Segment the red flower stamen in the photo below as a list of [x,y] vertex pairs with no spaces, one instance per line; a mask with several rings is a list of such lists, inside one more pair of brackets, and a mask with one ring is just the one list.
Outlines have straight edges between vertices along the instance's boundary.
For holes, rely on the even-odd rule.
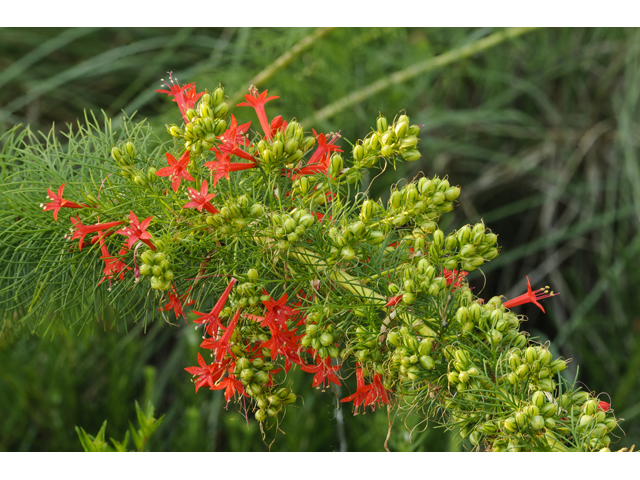
[[559,294],[549,290],[549,286],[533,291],[531,287],[530,282],[527,275],[527,284],[528,292],[513,299],[503,303],[506,308],[510,308],[528,303],[533,303],[545,313],[544,308],[537,302],[539,300],[551,297]]

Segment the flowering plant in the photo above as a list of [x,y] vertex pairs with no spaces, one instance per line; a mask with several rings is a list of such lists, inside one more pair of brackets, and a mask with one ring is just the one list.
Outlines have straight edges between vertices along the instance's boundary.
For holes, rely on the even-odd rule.
[[[417,410],[457,431],[473,448],[495,451],[607,450],[618,423],[607,403],[558,376],[568,363],[518,330],[523,318],[510,309],[537,301],[555,295],[547,288],[533,291],[527,279],[527,293],[508,301],[498,296],[486,300],[473,293],[465,276],[498,256],[497,236],[479,222],[446,234],[439,227],[440,216],[452,210],[461,190],[442,177],[423,177],[393,187],[388,202],[375,201],[360,190],[364,172],[398,162],[419,160],[419,128],[403,113],[392,120],[379,116],[370,134],[347,147],[339,133],[307,132],[297,121],[267,116],[266,103],[278,98],[252,88],[238,107],[254,108],[260,129],[236,121],[247,109],[230,109],[221,86],[198,94],[194,83],[181,86],[172,78],[165,91],[179,107],[182,122],[166,126],[173,140],[167,144],[153,135],[148,125],[127,120],[119,140],[106,124],[99,143],[86,148],[87,162],[65,172],[70,177],[63,197],[64,182],[38,215],[49,215],[45,226],[80,244],[53,241],[47,261],[27,275],[47,275],[66,285],[58,291],[42,288],[32,296],[30,308],[46,319],[45,299],[56,310],[69,309],[70,288],[93,277],[95,290],[72,304],[85,314],[98,303],[119,308],[119,316],[147,316],[150,304],[168,320],[170,314],[202,331],[202,352],[186,370],[192,377],[196,389],[223,390],[227,403],[236,402],[244,415],[253,416],[266,429],[276,426],[287,407],[298,402],[295,386],[287,383],[287,373],[294,367],[314,375],[308,381],[320,388],[344,384],[354,372],[358,389],[339,400],[353,404],[354,412],[377,408]],[[14,179],[27,164],[24,156],[12,164]],[[75,209],[67,221],[64,208]]]

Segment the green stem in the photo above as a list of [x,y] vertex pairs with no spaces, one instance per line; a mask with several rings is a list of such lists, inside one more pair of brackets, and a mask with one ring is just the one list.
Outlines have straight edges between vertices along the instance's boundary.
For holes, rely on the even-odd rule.
[[301,121],[305,125],[313,125],[334,115],[377,94],[383,90],[395,84],[405,82],[421,74],[425,73],[466,58],[495,46],[509,39],[515,38],[533,30],[538,27],[514,27],[497,32],[477,41],[415,64],[405,69],[378,80],[361,89],[347,95],[319,110],[313,116]]
[[268,81],[279,71],[285,68],[298,56],[309,47],[317,40],[321,38],[336,27],[322,27],[316,29],[314,32],[306,36],[283,54],[267,67],[260,72],[249,81],[247,86],[239,91],[231,97],[230,103],[234,105],[243,99],[245,93],[250,85],[258,86]]

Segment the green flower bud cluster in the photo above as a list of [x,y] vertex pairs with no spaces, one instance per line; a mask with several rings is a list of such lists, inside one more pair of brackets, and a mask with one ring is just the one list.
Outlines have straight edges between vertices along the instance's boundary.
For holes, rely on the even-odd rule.
[[552,355],[547,348],[532,345],[523,350],[519,349],[514,349],[508,358],[508,366],[511,372],[506,375],[506,379],[509,384],[516,386],[526,378],[533,385],[543,391],[550,392],[554,392],[556,385],[553,376],[566,368],[566,361],[561,359],[552,360]]
[[256,420],[263,422],[269,418],[275,418],[285,405],[295,403],[297,396],[288,388],[281,387],[279,388],[263,389],[261,393],[255,397],[255,403],[258,409],[255,414]]
[[[269,383],[270,377],[269,372],[275,368],[272,362],[265,362],[262,358],[257,357],[251,361],[245,356],[240,356],[236,362],[235,374],[243,385],[247,394],[253,398],[259,395],[265,390],[265,385]],[[238,347],[238,355],[244,355],[244,350]]]
[[[384,224],[395,227],[402,227],[411,222],[420,225],[424,232],[431,233],[435,231],[437,227],[436,220],[440,215],[453,209],[453,201],[459,196],[459,187],[451,187],[446,179],[440,180],[437,176],[432,179],[422,178],[417,182],[412,182],[406,185],[400,190],[392,191],[388,203],[387,210],[372,212],[368,214],[367,221],[377,218]],[[441,250],[433,249],[433,256],[440,256]],[[441,249],[443,245],[437,245]]]
[[140,257],[141,261],[140,270],[140,274],[146,276],[150,276],[151,288],[157,290],[168,290],[174,277],[174,273],[170,268],[170,264],[165,253],[161,252],[154,252],[151,250],[145,250]]
[[174,124],[172,125],[166,125],[168,132],[175,138],[180,139],[185,141],[185,149],[190,151],[194,154],[199,154],[204,150],[211,149],[216,143],[216,136],[222,135],[227,127],[227,122],[225,118],[228,112],[228,104],[224,98],[224,91],[220,86],[212,93],[206,93],[202,96],[195,109],[187,110],[186,115],[189,121],[183,129]]
[[361,243],[378,244],[384,240],[384,236],[381,231],[372,230],[361,221],[357,221],[347,224],[345,224],[341,227],[331,227],[328,232],[328,237],[331,245],[330,254],[331,260],[340,259],[346,261],[358,261],[363,253]]
[[334,328],[332,324],[324,326],[314,322],[320,322],[323,317],[327,317],[331,315],[331,309],[325,308],[321,311],[316,311],[307,315],[305,331],[301,344],[305,347],[310,347],[314,349],[322,359],[328,356],[332,358],[337,358],[340,354],[338,347],[335,346],[336,340],[334,336]]
[[353,153],[356,168],[366,167],[369,168],[373,166],[380,156],[387,158],[399,155],[406,161],[416,161],[422,156],[416,147],[419,141],[420,126],[410,124],[409,116],[401,115],[390,126],[385,116],[381,116],[377,119],[376,124],[377,130],[365,138],[361,145],[355,145]]
[[123,177],[131,180],[138,186],[145,186],[150,183],[154,183],[157,178],[155,175],[156,169],[151,166],[147,169],[146,173],[139,170],[134,167],[137,157],[137,151],[133,142],[128,141],[126,142],[120,142],[111,149],[111,156],[121,169],[120,173]]
[[[355,335],[348,350],[349,354],[353,354],[357,362],[364,367],[370,367],[377,371],[382,368],[382,353],[379,344],[380,333],[366,328],[363,326],[358,326],[355,330]],[[346,358],[345,354],[342,358]]]
[[311,137],[304,138],[304,132],[302,126],[295,121],[290,121],[284,131],[278,130],[271,139],[264,138],[257,142],[255,147],[260,156],[262,167],[268,172],[281,169],[284,165],[290,170],[294,169],[297,164],[302,158],[305,152],[315,144],[315,138]]
[[498,256],[498,248],[495,246],[497,241],[497,235],[490,233],[486,233],[484,223],[479,223],[473,226],[467,225],[458,230],[453,232],[444,239],[443,252],[450,255],[448,259],[444,262],[444,267],[449,270],[459,269],[470,272],[483,265],[485,261],[490,261]]
[[225,237],[232,234],[237,233],[246,228],[250,221],[264,217],[265,209],[263,205],[258,203],[251,204],[248,196],[246,194],[238,197],[231,197],[227,199],[223,207],[215,214],[210,214],[205,217],[205,222],[210,226],[215,228]]
[[262,300],[266,300],[269,298],[263,299],[259,293],[258,283],[259,279],[259,272],[255,269],[251,269],[246,272],[247,281],[239,284],[234,289],[235,296],[231,302],[233,312],[239,308],[246,309],[250,307],[253,308],[260,306]]
[[266,230],[267,235],[274,237],[277,241],[277,247],[280,251],[284,252],[288,251],[290,247],[301,239],[308,228],[312,227],[315,223],[316,217],[304,209],[297,209],[291,213],[275,213],[271,215],[271,228]]
[[432,351],[434,339],[425,328],[424,322],[420,322],[415,325],[411,329],[404,325],[398,329],[391,330],[387,336],[387,345],[391,351],[389,372],[391,378],[398,378],[402,381],[417,381],[431,376],[431,371],[435,368],[436,364],[432,355]]

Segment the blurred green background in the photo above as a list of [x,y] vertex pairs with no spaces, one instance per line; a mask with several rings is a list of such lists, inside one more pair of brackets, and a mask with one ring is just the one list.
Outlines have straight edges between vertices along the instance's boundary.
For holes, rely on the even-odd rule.
[[[234,100],[252,83],[281,98],[268,104],[268,114],[303,120],[306,128],[338,132],[353,141],[366,135],[379,112],[391,118],[405,108],[413,123],[422,124],[421,160],[386,170],[371,191],[373,198],[389,196],[389,185],[418,173],[448,175],[451,183],[462,186],[459,208],[443,220],[445,230],[482,219],[498,236],[504,252],[480,273],[468,276],[478,295],[488,298],[499,293],[511,298],[525,291],[525,274],[535,286],[549,285],[562,295],[545,302],[546,316],[530,304],[519,309],[530,318],[524,327],[542,341],[552,341],[552,353],[574,359],[565,375],[583,381],[591,391],[607,393],[627,435],[614,446],[620,448],[640,443],[640,401],[633,394],[640,386],[640,283],[638,222],[640,211],[640,31],[636,29],[540,29],[507,39],[469,56],[460,55],[460,47],[481,45],[492,29],[386,28],[332,29],[222,28],[50,29],[0,28],[0,134],[19,122],[35,130],[63,132],[89,109],[116,117],[123,111],[147,118],[160,130],[179,119],[177,107],[164,95],[154,93],[169,70],[183,83],[195,81],[199,90],[214,88],[220,81]],[[187,451],[202,450],[273,451],[382,451],[389,425],[386,410],[353,417],[350,406],[336,410],[336,399],[348,395],[347,387],[322,393],[311,388],[311,376],[298,371],[293,378],[305,400],[289,410],[279,432],[267,431],[264,440],[255,422],[247,423],[231,404],[226,412],[222,392],[201,391],[196,395],[183,367],[195,365],[199,339],[195,330],[155,323],[145,333],[140,325],[130,325],[127,332],[110,329],[108,319],[82,331],[58,331],[46,338],[4,335],[0,350],[0,450],[56,451],[81,450],[74,428],[78,424],[94,435],[107,418],[107,435],[120,440],[135,414],[134,401],[152,401],[166,420],[151,442],[153,450]],[[389,445],[390,450],[446,451],[459,449],[452,435],[414,413],[406,419],[395,418]],[[325,117],[315,112],[337,101],[344,107]],[[237,110],[238,121],[256,121],[249,109]],[[377,81],[381,89],[366,89]],[[345,95],[356,100],[344,105]]]

